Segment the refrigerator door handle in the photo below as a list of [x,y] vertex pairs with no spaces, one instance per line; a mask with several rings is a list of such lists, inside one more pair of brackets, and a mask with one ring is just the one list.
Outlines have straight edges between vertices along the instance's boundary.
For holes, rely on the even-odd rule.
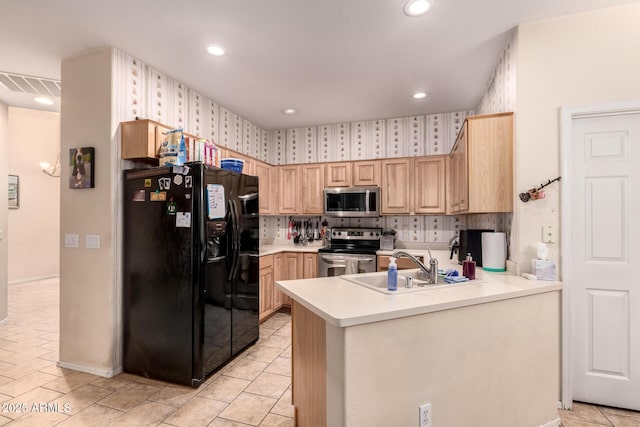
[[240,243],[239,226],[238,222],[239,220],[239,216],[237,206],[234,200],[231,200],[234,216],[233,230],[234,236],[235,258],[235,268],[232,272],[232,277],[235,278],[240,264],[239,262],[240,254]]
[[232,262],[229,274],[228,280],[231,281],[234,277],[236,265],[238,261],[238,257],[236,251],[236,231],[235,233],[236,225],[236,220],[234,208],[232,200],[229,200],[228,203],[229,214],[229,218],[231,223],[231,256]]

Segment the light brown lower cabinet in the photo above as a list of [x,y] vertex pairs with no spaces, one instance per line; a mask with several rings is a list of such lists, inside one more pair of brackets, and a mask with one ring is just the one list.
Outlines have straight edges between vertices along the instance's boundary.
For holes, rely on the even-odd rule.
[[294,301],[292,308],[292,402],[295,408],[295,425],[306,427],[326,427],[326,388],[327,367],[326,354],[326,324],[324,320],[301,305]]
[[[399,270],[406,269],[414,269],[418,267],[413,261],[407,258],[400,258],[396,260],[397,267]],[[391,256],[386,256],[380,255],[377,257],[378,271],[387,271]],[[421,256],[417,258],[424,263],[424,259]]]
[[259,320],[262,321],[280,307],[274,306],[274,291],[276,290],[274,286],[274,272],[273,267],[274,255],[267,255],[265,256],[261,256],[259,262]]
[[318,255],[315,253],[303,253],[303,278],[305,279],[314,278],[318,277]]
[[277,253],[279,254],[261,256],[260,261],[259,284],[260,292],[259,317],[261,322],[282,307],[291,305],[291,299],[275,286],[275,282],[281,280],[289,280],[314,278],[317,277],[317,271],[318,255],[313,253],[289,252]]

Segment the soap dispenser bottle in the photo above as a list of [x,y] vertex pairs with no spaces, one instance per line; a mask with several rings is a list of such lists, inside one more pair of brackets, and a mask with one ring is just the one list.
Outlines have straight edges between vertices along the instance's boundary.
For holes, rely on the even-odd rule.
[[396,262],[396,258],[392,257],[391,256],[388,268],[387,277],[387,289],[390,291],[397,291],[397,282],[398,274]]
[[475,280],[476,262],[472,260],[472,258],[471,253],[467,253],[467,256],[465,261],[463,261],[462,272],[463,270],[463,276],[467,277],[470,280]]

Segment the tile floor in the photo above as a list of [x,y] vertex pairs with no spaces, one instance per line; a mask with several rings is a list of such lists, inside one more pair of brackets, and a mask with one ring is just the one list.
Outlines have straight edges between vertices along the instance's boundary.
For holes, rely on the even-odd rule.
[[290,315],[279,313],[261,324],[259,342],[208,379],[197,390],[124,373],[110,379],[57,367],[59,334],[59,288],[57,278],[35,282],[11,285],[8,290],[9,320],[0,327],[0,426],[130,426],[135,425],[237,427],[255,426],[274,427],[294,426],[291,398],[291,328]]
[[[134,425],[235,427],[252,426],[293,426],[293,408],[291,404],[291,332],[289,315],[278,313],[261,325],[258,343],[211,377],[199,389],[179,386],[124,373],[109,379],[56,367],[58,356],[58,315],[59,303],[58,280],[52,279],[9,286],[9,320],[0,327],[0,426],[129,426]],[[572,411],[557,411],[564,427],[640,427],[640,413],[576,402]]]

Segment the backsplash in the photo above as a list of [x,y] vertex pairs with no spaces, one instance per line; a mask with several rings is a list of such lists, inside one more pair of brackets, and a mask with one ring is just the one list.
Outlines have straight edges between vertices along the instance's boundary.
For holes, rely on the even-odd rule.
[[[492,214],[455,215],[449,216],[442,215],[420,216],[387,216],[375,218],[325,218],[330,227],[379,227],[383,229],[396,231],[396,245],[415,244],[423,243],[447,245],[452,238],[457,237],[459,229],[474,228],[486,228],[509,233],[511,226],[511,213]],[[289,216],[261,216],[260,221],[260,238],[266,240],[286,240]],[[314,221],[321,217],[315,216],[306,216],[298,218],[308,218]]]

